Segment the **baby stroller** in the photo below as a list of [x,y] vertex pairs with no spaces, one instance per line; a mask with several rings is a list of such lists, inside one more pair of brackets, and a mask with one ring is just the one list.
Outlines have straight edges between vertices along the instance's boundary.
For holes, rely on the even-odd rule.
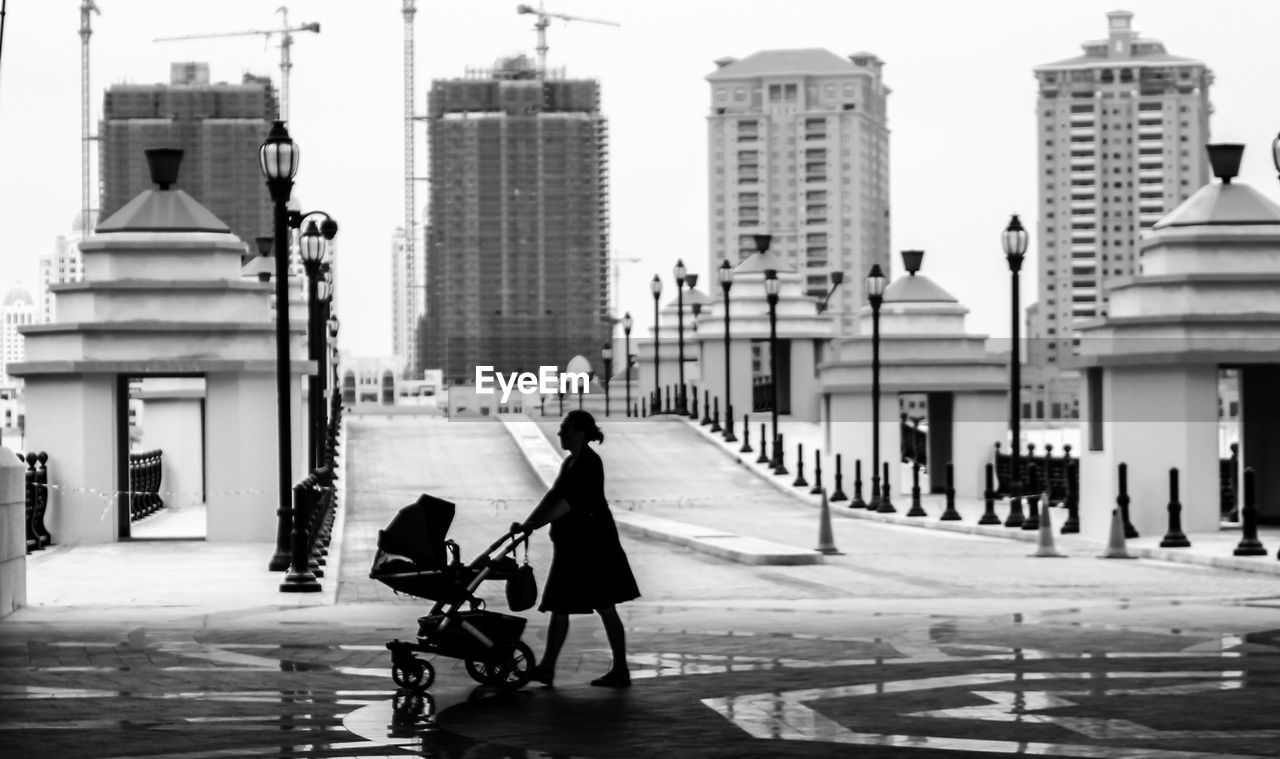
[[507,533],[467,565],[459,561],[460,548],[454,541],[445,539],[455,513],[455,504],[424,494],[414,503],[402,508],[384,530],[379,530],[378,548],[369,576],[399,592],[435,602],[428,614],[418,619],[418,642],[391,640],[386,645],[392,656],[392,678],[398,687],[425,690],[434,682],[435,672],[431,662],[413,654],[435,654],[464,660],[467,673],[481,684],[517,689],[529,681],[535,662],[531,649],[520,639],[527,621],[522,617],[486,610],[484,600],[474,594],[484,580],[513,580],[521,571],[512,555],[518,546],[529,539],[526,533]]

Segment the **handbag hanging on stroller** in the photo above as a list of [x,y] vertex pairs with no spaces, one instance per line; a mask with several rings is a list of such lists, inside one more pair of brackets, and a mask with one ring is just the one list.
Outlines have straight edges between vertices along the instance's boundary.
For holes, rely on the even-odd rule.
[[[509,604],[514,612],[530,608],[536,600],[536,583],[527,560],[527,534],[506,533],[468,564],[461,563],[459,545],[445,538],[455,513],[455,504],[424,494],[416,502],[401,509],[386,527],[379,531],[378,548],[369,576],[399,592],[435,602],[428,614],[420,618],[416,642],[393,640],[386,644],[392,655],[392,678],[399,687],[427,690],[436,678],[432,663],[414,653],[433,654],[465,660],[466,672],[479,683],[515,689],[527,684],[535,664],[533,652],[520,638],[527,622],[523,617],[485,610],[485,601],[474,593],[484,580],[507,580]],[[511,555],[522,542],[526,545],[525,563],[520,567]]]

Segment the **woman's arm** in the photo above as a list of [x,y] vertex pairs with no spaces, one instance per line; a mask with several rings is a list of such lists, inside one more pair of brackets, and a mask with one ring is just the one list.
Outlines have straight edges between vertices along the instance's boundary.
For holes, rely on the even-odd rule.
[[531,532],[559,518],[569,511],[570,507],[569,503],[553,488],[540,501],[522,523],[513,524],[513,531]]

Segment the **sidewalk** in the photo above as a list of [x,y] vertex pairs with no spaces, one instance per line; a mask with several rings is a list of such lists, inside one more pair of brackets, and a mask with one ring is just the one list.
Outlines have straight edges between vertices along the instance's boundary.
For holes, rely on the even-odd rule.
[[[1280,546],[1280,527],[1259,527],[1259,539],[1268,550],[1267,556],[1237,557],[1232,553],[1242,537],[1239,528],[1206,533],[1188,533],[1191,548],[1160,548],[1163,535],[1147,535],[1126,541],[1126,551],[1137,557],[1280,576],[1280,565],[1275,552]],[[884,514],[849,508],[848,502],[830,504],[833,516],[1024,541],[1035,544],[1038,540],[1038,531],[976,524],[986,508],[981,499],[956,495],[955,505],[962,519],[942,522],[939,518],[945,508],[945,497],[940,494],[924,494],[921,499],[927,517],[908,517],[904,514],[910,506],[910,493],[893,493],[893,501],[898,513]],[[720,434],[714,434],[694,420],[672,416],[696,431],[701,437],[776,489],[799,501],[815,507],[820,506],[820,496],[809,494],[809,488],[792,487],[796,474],[792,465],[788,476],[774,476],[767,465],[755,463],[759,451],[757,435],[751,437],[755,454],[738,453],[741,443],[726,444]],[[813,485],[812,451],[824,448],[824,436],[820,423],[780,418],[778,428],[791,450],[796,443],[803,444],[807,453],[806,476]],[[1067,510],[1056,507],[1051,510],[1056,548],[1071,555],[1100,555],[1106,544],[1074,535],[1060,535],[1059,531]],[[824,483],[829,493],[834,490],[833,456],[825,456]],[[996,501],[997,516],[1002,519],[1009,513],[1006,501]],[[852,478],[846,473],[845,492],[853,497]],[[900,480],[910,483],[910,474]]]

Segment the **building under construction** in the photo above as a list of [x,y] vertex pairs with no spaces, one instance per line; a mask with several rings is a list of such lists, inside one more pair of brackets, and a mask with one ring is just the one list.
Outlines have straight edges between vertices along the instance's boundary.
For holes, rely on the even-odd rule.
[[253,238],[271,232],[271,203],[258,163],[258,152],[277,110],[276,93],[269,79],[246,74],[241,84],[210,83],[207,63],[174,63],[169,84],[115,84],[106,91],[100,131],[101,139],[100,157],[102,192],[102,218],[106,218],[151,185],[143,150],[157,146],[184,149],[183,167],[177,185],[226,223],[240,239],[251,246]]
[[499,61],[492,70],[468,71],[464,78],[434,81],[428,96],[428,134],[430,151],[426,289],[427,308],[420,331],[422,368],[442,370],[446,385],[473,383],[476,365],[492,365],[499,372],[536,371],[539,366],[564,366],[573,355],[582,354],[595,364],[610,330],[608,265],[609,227],[606,121],[600,111],[598,81],[564,79],[562,74],[540,72],[529,58],[522,56]]

